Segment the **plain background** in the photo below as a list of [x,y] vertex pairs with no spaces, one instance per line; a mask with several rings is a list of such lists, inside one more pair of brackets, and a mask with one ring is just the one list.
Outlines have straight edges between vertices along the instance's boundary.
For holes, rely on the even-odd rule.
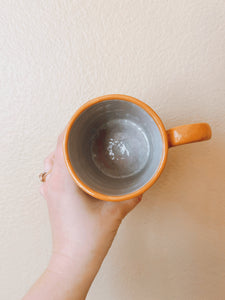
[[124,220],[116,239],[89,293],[88,300],[136,300],[193,299],[216,300],[225,299],[225,138],[225,1],[205,0],[144,1],[94,0],[40,0],[6,1],[1,2],[0,29],[0,56],[1,146],[0,253],[0,299],[11,300],[20,299],[45,268],[51,251],[51,236],[45,200],[40,196],[38,175],[43,169],[43,159],[54,149],[57,137],[77,108],[86,101],[101,95],[113,93],[128,94],[146,102],[160,115],[167,129],[182,124],[198,122],[208,122],[212,125],[213,138],[208,142],[186,145],[169,150],[168,162],[162,176],[144,196],[144,201]]

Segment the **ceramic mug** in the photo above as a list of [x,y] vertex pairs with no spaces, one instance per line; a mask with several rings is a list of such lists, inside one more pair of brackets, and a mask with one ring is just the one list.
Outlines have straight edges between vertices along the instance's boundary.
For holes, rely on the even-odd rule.
[[65,132],[63,146],[64,157],[68,169],[73,179],[81,189],[90,195],[98,199],[112,201],[120,201],[130,199],[142,194],[154,184],[164,169],[167,159],[168,148],[179,145],[211,139],[211,131],[210,126],[206,123],[201,123],[185,125],[166,130],[160,118],[147,104],[133,97],[124,95],[115,94],[99,97],[89,101],[79,108],[72,117],[67,126]]

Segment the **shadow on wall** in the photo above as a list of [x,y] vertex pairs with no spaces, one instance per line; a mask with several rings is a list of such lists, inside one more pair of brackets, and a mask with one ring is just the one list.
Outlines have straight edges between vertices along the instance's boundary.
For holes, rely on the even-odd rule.
[[222,281],[225,267],[224,257],[225,249],[225,222],[224,218],[225,212],[224,197],[225,193],[224,174],[225,157],[224,157],[225,141],[222,134],[213,130],[213,137],[211,141],[182,146],[170,149],[166,168],[157,183],[145,193],[143,201],[126,220],[120,233],[115,256],[118,269],[113,275],[117,274],[116,282],[111,283],[111,290],[115,299],[139,299],[140,294],[142,299],[167,299],[168,294],[176,299],[181,299],[185,289],[185,297],[204,297],[208,299],[225,294],[225,288]]

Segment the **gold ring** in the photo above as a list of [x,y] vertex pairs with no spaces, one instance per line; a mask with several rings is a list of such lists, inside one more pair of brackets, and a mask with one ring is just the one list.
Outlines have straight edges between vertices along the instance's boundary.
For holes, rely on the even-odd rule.
[[41,182],[45,182],[46,180],[46,178],[49,173],[50,172],[43,172],[39,174],[39,178]]

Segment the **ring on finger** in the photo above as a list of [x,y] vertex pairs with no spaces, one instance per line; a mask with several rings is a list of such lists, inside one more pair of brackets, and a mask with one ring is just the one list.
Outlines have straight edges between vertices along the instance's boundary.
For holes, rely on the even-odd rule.
[[39,178],[41,182],[45,182],[46,181],[46,177],[50,174],[51,170],[50,171],[46,171],[39,174]]

